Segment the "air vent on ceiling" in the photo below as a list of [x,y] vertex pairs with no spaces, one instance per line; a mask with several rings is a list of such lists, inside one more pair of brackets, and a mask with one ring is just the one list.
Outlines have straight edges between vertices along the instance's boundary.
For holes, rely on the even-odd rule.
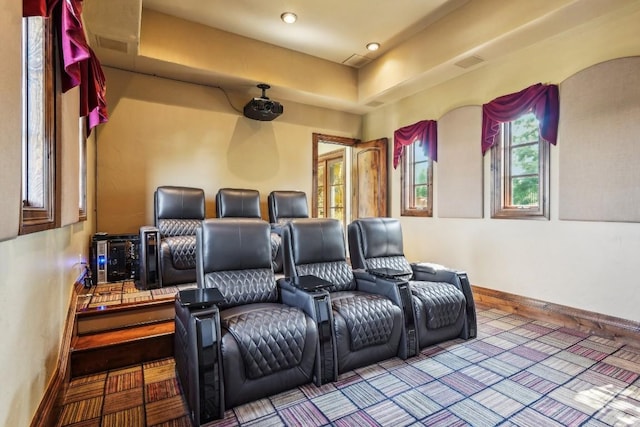
[[98,35],[96,35],[97,46],[101,48],[108,49],[116,51],[123,53],[128,53],[128,43]]
[[466,69],[478,64],[484,61],[484,59],[480,57],[476,56],[472,56],[465,58],[455,63],[455,65]]
[[356,54],[354,54],[342,62],[344,64],[355,68],[359,68],[369,63],[372,59],[365,56],[360,55]]

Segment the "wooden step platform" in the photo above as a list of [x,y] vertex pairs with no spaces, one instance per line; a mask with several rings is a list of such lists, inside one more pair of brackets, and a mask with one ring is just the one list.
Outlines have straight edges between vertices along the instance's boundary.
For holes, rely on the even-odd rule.
[[[82,289],[78,296],[74,324],[74,332],[71,340],[69,354],[69,373],[71,378],[92,374],[173,356],[174,326],[175,311],[174,306],[175,295],[182,287],[172,287],[150,290],[139,289],[133,281],[100,284],[89,289]],[[194,283],[185,287],[193,287]]]
[[75,336],[72,340],[70,352],[70,376],[73,378],[145,362],[173,356],[174,322],[172,318],[171,320],[101,332],[80,336]]
[[174,299],[165,299],[161,300],[156,300],[139,303],[124,304],[113,306],[90,308],[84,309],[77,312],[76,325],[76,334],[80,336],[101,332],[144,325],[171,320],[173,320],[175,314],[174,303]]

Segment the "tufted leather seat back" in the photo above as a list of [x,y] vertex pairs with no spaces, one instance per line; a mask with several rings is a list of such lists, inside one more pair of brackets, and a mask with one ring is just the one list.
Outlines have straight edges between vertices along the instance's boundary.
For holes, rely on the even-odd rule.
[[346,260],[346,251],[342,226],[338,220],[324,218],[294,219],[288,225],[285,232],[285,256],[288,257],[288,262],[284,262],[286,276],[314,275],[335,284],[328,291],[340,291],[356,289],[352,271]]
[[349,224],[348,231],[349,245],[351,260],[353,268],[366,268],[366,259],[389,257],[404,257],[402,232],[400,222],[394,218],[360,218]]
[[257,190],[245,189],[224,188],[219,190],[216,196],[216,212],[218,218],[261,218],[260,199],[260,195]]
[[196,229],[205,216],[205,198],[204,191],[198,188],[174,186],[159,186],[154,193],[154,220],[160,234],[160,269],[162,285],[164,286],[195,281],[195,235]]
[[195,188],[171,186],[162,186],[157,188],[154,194],[154,204],[155,224],[158,228],[162,236],[195,235],[195,231],[200,221],[205,218],[205,198],[203,189]]
[[306,193],[299,191],[272,191],[268,196],[269,222],[275,224],[281,224],[296,218],[308,218],[309,214]]
[[275,279],[271,264],[271,251],[269,238],[270,228],[268,223],[259,219],[236,218],[238,219],[210,219],[203,221],[197,232],[197,267],[198,283],[205,287],[218,287],[225,298],[222,308],[245,304],[263,302],[273,302],[277,300],[277,291]]

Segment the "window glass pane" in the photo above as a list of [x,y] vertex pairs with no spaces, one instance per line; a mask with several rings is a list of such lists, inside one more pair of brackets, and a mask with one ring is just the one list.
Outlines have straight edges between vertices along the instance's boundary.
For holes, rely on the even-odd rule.
[[87,150],[86,127],[86,119],[82,117],[79,120],[79,198],[79,209],[80,219],[86,218],[87,212],[87,200],[86,196],[87,186]]
[[27,96],[25,110],[28,114],[27,125],[27,138],[24,169],[28,177],[26,180],[23,197],[28,207],[45,208],[45,177],[47,172],[46,165],[47,156],[46,147],[44,104],[46,105],[45,69],[46,59],[44,17],[30,17],[23,21],[27,31],[26,60],[26,92]]
[[537,119],[533,113],[528,113],[521,116],[512,122],[511,133],[512,141],[512,145],[516,145],[538,141],[539,139],[539,124]]
[[416,185],[422,185],[427,184],[428,176],[428,162],[423,162],[421,163],[416,163],[414,166],[414,181]]
[[336,219],[342,221],[344,213],[344,209],[342,207],[338,207],[336,208],[331,208],[330,211],[330,218]]
[[343,198],[343,187],[341,186],[332,186],[331,191],[329,203],[331,207],[340,207],[344,206],[343,203],[344,199]]
[[415,187],[414,186],[414,191],[415,208],[428,208],[428,185],[420,185]]
[[401,215],[414,216],[422,216],[426,217],[432,215],[432,195],[430,189],[432,177],[431,160],[418,139],[404,150],[401,173],[402,190],[401,195]]
[[414,161],[416,162],[420,162],[427,161],[427,156],[425,155],[424,148],[420,143],[421,142],[417,141],[412,144],[412,145],[414,153]]
[[333,162],[328,164],[329,174],[329,184],[334,185],[338,185],[342,184],[342,161]]
[[539,168],[539,148],[537,143],[532,145],[519,146],[512,149],[511,154],[511,175],[538,174]]
[[538,177],[522,177],[518,178],[512,178],[511,182],[512,188],[511,194],[512,198],[511,202],[513,206],[537,206],[539,202],[539,181]]

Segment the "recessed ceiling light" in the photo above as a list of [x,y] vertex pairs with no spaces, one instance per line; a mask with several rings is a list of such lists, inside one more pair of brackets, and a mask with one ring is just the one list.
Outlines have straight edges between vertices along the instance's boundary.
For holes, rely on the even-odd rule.
[[285,23],[290,24],[295,23],[297,20],[297,16],[295,13],[289,12],[285,12],[281,14],[281,18]]
[[375,51],[379,49],[380,48],[380,44],[376,42],[371,42],[366,45],[367,50],[371,51]]

